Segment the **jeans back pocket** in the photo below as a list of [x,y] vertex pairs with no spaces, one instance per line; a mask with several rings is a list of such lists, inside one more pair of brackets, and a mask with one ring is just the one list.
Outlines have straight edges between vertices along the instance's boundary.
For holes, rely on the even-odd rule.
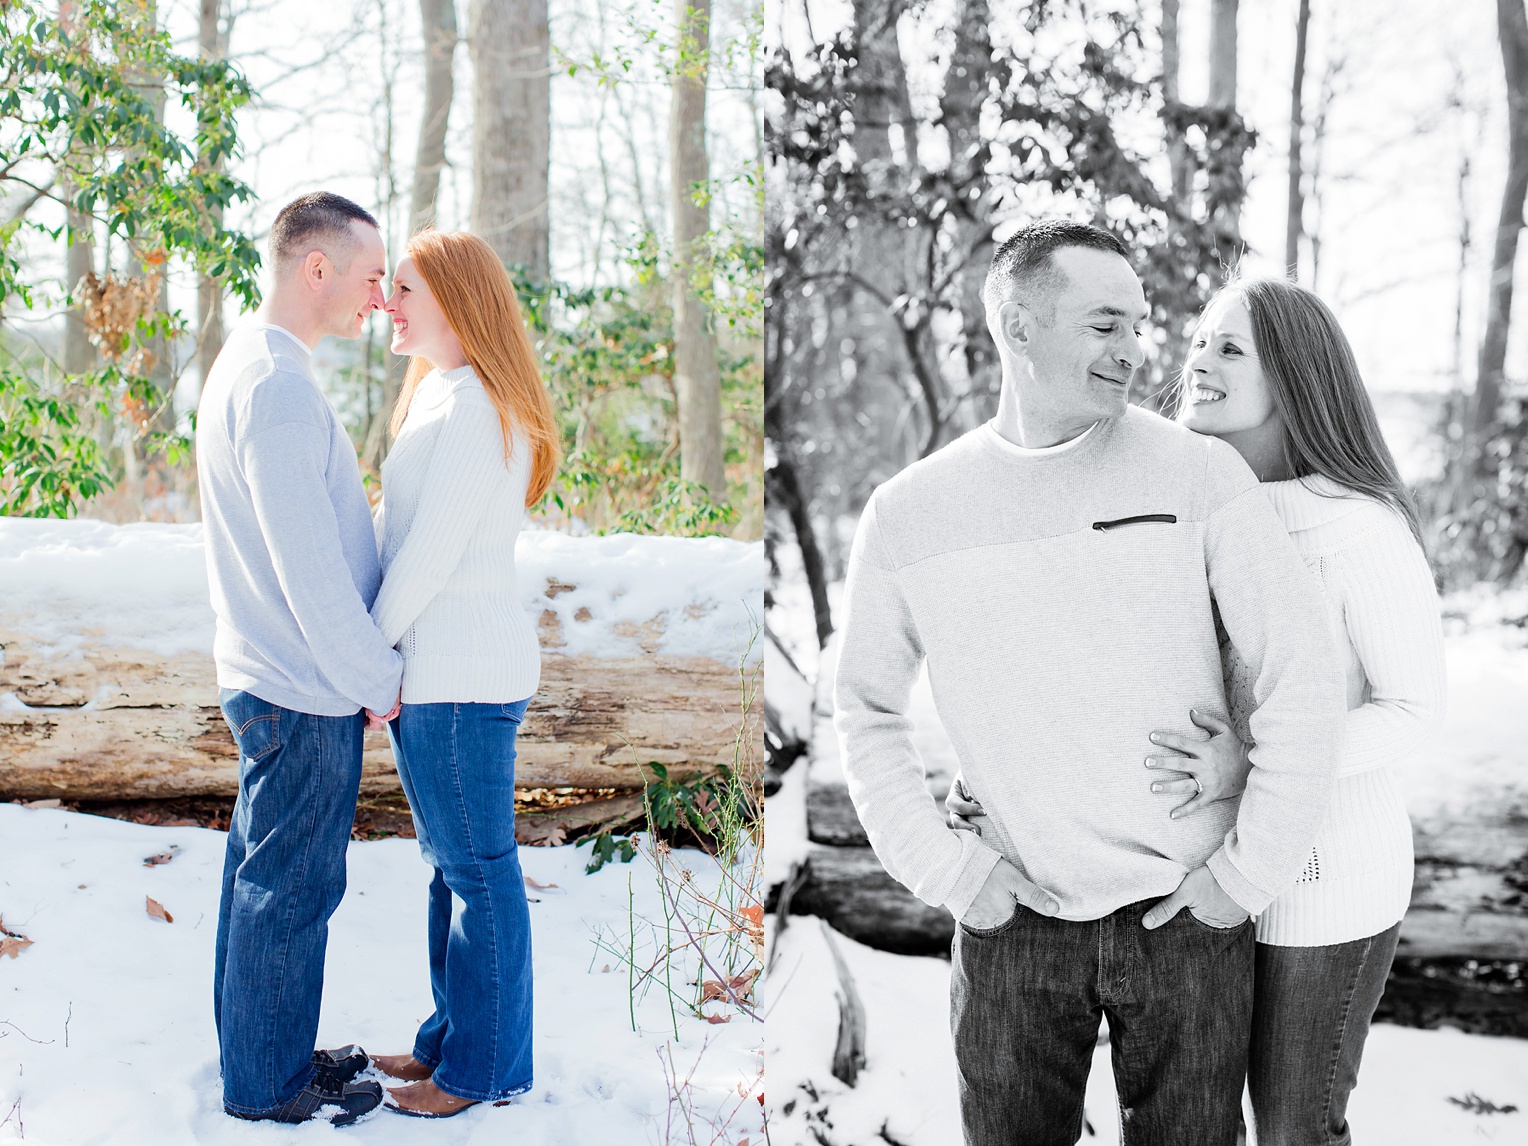
[[280,708],[246,692],[236,691],[225,691],[220,699],[223,712],[241,756],[252,761],[258,761],[280,748]]

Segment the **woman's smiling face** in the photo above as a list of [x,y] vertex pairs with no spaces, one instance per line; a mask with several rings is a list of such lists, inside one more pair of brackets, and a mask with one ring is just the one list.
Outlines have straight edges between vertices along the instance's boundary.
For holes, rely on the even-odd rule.
[[1219,436],[1255,429],[1278,417],[1253,338],[1251,316],[1243,300],[1231,293],[1214,303],[1203,316],[1193,336],[1190,353],[1186,366],[1187,378],[1178,420],[1192,431]]

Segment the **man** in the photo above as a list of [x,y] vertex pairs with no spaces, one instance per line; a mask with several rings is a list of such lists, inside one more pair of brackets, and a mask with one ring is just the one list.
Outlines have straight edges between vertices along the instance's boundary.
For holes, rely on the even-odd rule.
[[[998,417],[879,487],[862,516],[850,561],[835,699],[849,790],[877,854],[894,877],[959,920],[952,958],[952,1019],[966,1143],[1072,1146],[1081,1134],[1083,1094],[1101,1014],[1108,1020],[1126,1142],[1134,1146],[1234,1143],[1249,1033],[1254,947],[1250,918],[1298,875],[1319,829],[1336,762],[1345,699],[1317,588],[1247,467],[1232,448],[1127,404],[1147,303],[1121,243],[1094,227],[1047,221],[1024,228],[996,252],[983,297],[1004,373]],[[1257,673],[1254,766],[1244,797],[1174,821],[1149,792],[1150,731],[1181,724],[1191,706],[1225,711],[1214,612]],[[925,656],[939,714],[959,756],[965,787],[990,817],[982,834],[949,831],[927,790],[906,717],[908,694]]]
[[377,1083],[352,1081],[368,1060],[358,1048],[315,1052],[328,922],[346,890],[345,858],[361,775],[363,709],[393,711],[400,692],[402,657],[384,642],[368,613],[380,586],[378,554],[356,454],[332,405],[313,382],[308,355],[323,337],[357,338],[370,311],[381,307],[386,254],[375,219],[348,199],[322,192],[296,199],[279,213],[270,231],[272,286],[253,323],[233,331],[208,375],[197,413],[197,457],[210,590],[217,623],[214,649],[221,705],[240,752],[239,792],[229,828],[216,947],[214,998],[226,1111],[245,1119],[300,1122],[318,1115],[344,1125],[377,1108],[383,1096]]

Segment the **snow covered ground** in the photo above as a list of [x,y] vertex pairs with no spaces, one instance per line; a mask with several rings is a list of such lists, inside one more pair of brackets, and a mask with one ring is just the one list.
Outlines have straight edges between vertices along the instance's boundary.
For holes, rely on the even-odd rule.
[[[830,1075],[837,1012],[837,978],[820,920],[795,916],[782,937],[764,989],[771,1139],[774,1146],[867,1146],[888,1141],[907,1146],[946,1146],[960,1140],[958,1102],[948,1015],[949,964],[944,960],[893,955],[865,947],[836,932],[833,939],[849,967],[866,1013],[867,1064],[852,1090]],[[1367,1146],[1448,1146],[1458,1143],[1528,1144],[1528,1041],[1468,1035],[1452,1030],[1424,1031],[1379,1024],[1371,1029],[1359,1083],[1348,1107],[1354,1142]],[[1086,1093],[1084,1144],[1118,1142],[1119,1125],[1107,1044],[1096,1051]],[[1488,1113],[1470,1095],[1499,1108],[1515,1106],[1515,1112]]]
[[[536,1086],[507,1108],[478,1107],[437,1125],[380,1111],[358,1126],[338,1130],[323,1123],[288,1127],[235,1121],[222,1113],[209,995],[224,835],[204,829],[148,827],[85,815],[0,803],[0,913],[6,929],[32,941],[12,958],[0,957],[0,1142],[44,1146],[215,1146],[342,1141],[379,1146],[524,1143],[531,1146],[690,1141],[671,1099],[669,1060],[687,1084],[703,1142],[713,1142],[709,1124],[734,1116],[717,1143],[763,1142],[759,1101],[762,1030],[733,1007],[711,1002],[703,1010],[731,1020],[713,1025],[670,1008],[661,988],[641,994],[633,1010],[625,966],[605,948],[634,932],[640,951],[664,917],[654,870],[644,857],[585,876],[586,847],[524,848],[520,853],[532,900],[536,982]],[[331,924],[320,1045],[359,1043],[377,1054],[407,1051],[417,1025],[431,1010],[425,951],[425,894],[429,876],[413,840],[391,839],[350,845],[348,893]],[[717,885],[717,866],[701,852],[673,853],[703,887]],[[165,906],[172,924],[147,914],[146,896]],[[146,868],[144,858],[175,848],[170,862]]]

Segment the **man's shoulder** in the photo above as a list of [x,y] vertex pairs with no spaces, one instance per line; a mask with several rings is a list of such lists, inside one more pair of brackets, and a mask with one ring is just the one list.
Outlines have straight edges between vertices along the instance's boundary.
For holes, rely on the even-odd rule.
[[299,357],[285,351],[283,338],[257,330],[242,330],[232,334],[209,375],[200,405],[202,419],[221,410],[228,419],[230,431],[243,438],[271,426],[296,422],[327,429],[331,422],[331,408]]
[[878,487],[875,496],[882,505],[921,499],[926,496],[969,485],[979,480],[976,472],[985,453],[980,438],[987,431],[985,424],[972,430],[931,454],[907,466]]
[[1163,475],[1176,471],[1206,493],[1206,511],[1212,512],[1228,501],[1258,487],[1257,479],[1235,448],[1213,436],[1195,432],[1150,410],[1132,405],[1116,423],[1116,447],[1131,451],[1138,463]]

